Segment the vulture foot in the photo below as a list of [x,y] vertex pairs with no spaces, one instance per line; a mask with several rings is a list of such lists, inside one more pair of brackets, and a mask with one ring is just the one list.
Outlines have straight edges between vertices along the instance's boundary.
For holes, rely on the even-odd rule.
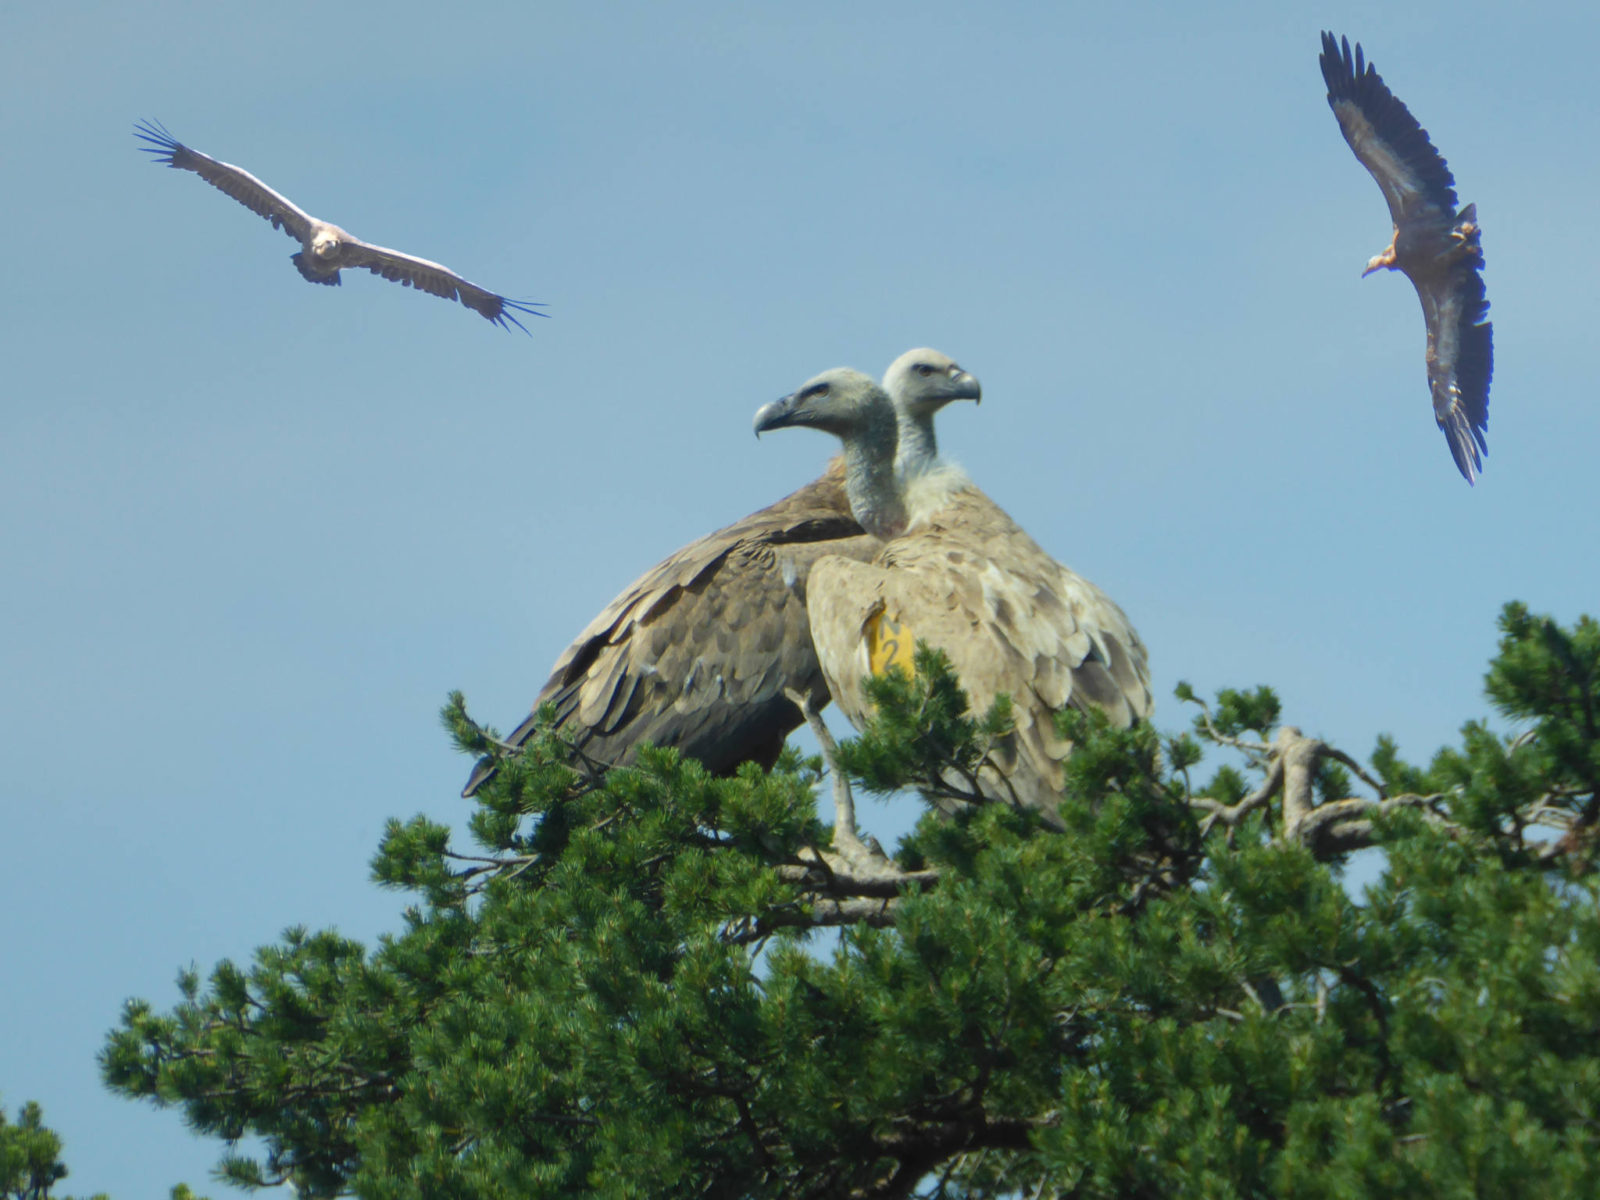
[[853,795],[848,778],[837,764],[837,743],[806,695],[793,688],[785,688],[785,694],[798,708],[820,745],[827,768],[832,778],[835,815],[832,854],[819,852],[818,857],[838,873],[864,877],[900,873],[874,838],[861,839],[857,831]]

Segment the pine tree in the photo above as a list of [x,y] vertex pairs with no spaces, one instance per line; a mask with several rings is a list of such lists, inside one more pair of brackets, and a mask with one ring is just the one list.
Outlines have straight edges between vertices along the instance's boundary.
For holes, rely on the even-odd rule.
[[[181,1000],[168,1012],[132,1002],[101,1054],[106,1081],[121,1093],[180,1107],[192,1126],[225,1139],[262,1138],[262,1158],[223,1157],[222,1176],[247,1187],[291,1181],[303,1196],[425,1197],[710,1196],[792,1197],[1590,1195],[1600,1157],[1600,916],[1593,857],[1600,817],[1600,627],[1586,618],[1569,630],[1508,605],[1487,693],[1516,736],[1475,723],[1423,768],[1383,740],[1368,765],[1285,724],[1271,690],[1223,691],[1211,705],[1180,687],[1197,716],[1190,734],[1111,729],[1092,713],[1060,717],[1075,745],[1062,806],[1066,834],[951,783],[980,765],[1006,727],[1006,709],[974,716],[937,652],[918,650],[915,676],[873,680],[876,724],[836,750],[841,777],[874,791],[942,790],[954,817],[925,816],[891,859],[814,815],[823,763],[789,753],[774,771],[717,779],[670,751],[647,751],[634,768],[605,770],[549,734],[506,761],[469,820],[476,849],[458,852],[447,827],[424,818],[391,822],[372,866],[377,881],[412,895],[403,930],[369,950],[334,933],[291,930],[248,964],[180,975]],[[1348,854],[1376,844],[1388,865],[1359,902],[1339,882]],[[444,715],[459,744],[474,755],[495,746],[454,696]],[[1227,759],[1200,782],[1203,755]]]
[[[4,1111],[0,1109],[0,1200],[52,1200],[54,1187],[69,1174],[67,1167],[60,1161],[61,1137],[43,1125],[42,1110],[36,1102],[29,1101],[22,1106],[14,1124],[7,1121]],[[106,1200],[105,1194],[98,1194],[89,1200]],[[69,1196],[56,1200],[72,1200]]]

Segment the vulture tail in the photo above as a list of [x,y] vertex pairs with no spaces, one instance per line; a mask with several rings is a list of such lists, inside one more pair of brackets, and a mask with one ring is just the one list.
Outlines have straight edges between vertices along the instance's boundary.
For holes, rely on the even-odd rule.
[[334,286],[339,286],[341,282],[340,274],[338,270],[326,273],[319,273],[310,268],[306,263],[303,252],[297,252],[291,256],[291,260],[302,277],[311,282]]

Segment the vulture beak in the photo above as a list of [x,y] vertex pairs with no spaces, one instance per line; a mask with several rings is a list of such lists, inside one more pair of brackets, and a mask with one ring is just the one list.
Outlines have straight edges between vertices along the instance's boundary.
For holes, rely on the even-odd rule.
[[796,413],[801,410],[799,393],[795,392],[761,407],[754,416],[754,430],[757,437],[763,432],[792,426],[803,422],[796,421]]
[[957,367],[951,367],[951,384],[954,389],[952,393],[954,399],[968,399],[981,404],[981,386],[975,377]]

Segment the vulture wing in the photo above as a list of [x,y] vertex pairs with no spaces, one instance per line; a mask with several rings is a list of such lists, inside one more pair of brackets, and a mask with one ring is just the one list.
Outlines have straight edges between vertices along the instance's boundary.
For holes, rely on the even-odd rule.
[[1484,265],[1475,205],[1458,211],[1453,175],[1421,126],[1364,59],[1362,48],[1323,32],[1320,65],[1328,90],[1327,98],[1348,144],[1382,189],[1395,227],[1392,262],[1373,264],[1397,266],[1412,280],[1424,312],[1427,332],[1427,369],[1434,414],[1460,473],[1472,484],[1487,452],[1488,395],[1493,366],[1492,325],[1485,320],[1488,308],[1481,272]]
[[1359,43],[1352,52],[1348,38],[1337,44],[1332,34],[1324,31],[1320,65],[1328,90],[1328,101],[1353,152],[1379,183],[1396,226],[1417,218],[1450,224],[1456,211],[1457,200],[1452,173],[1414,116],[1391,92],[1365,58]]
[[341,240],[340,267],[365,268],[377,275],[449,300],[459,300],[462,304],[503,328],[509,323],[528,333],[514,313],[545,317],[541,304],[511,300],[471,283],[443,265],[398,251],[374,245],[347,236]]
[[[819,660],[834,698],[858,728],[870,713],[862,677],[900,661],[910,666],[909,648],[920,639],[946,652],[978,712],[987,708],[1001,692],[1011,696],[1016,726],[1009,745],[1000,747],[1001,777],[981,779],[985,794],[1055,814],[1062,783],[1061,763],[1071,746],[1055,733],[1051,712],[1060,708],[1098,706],[1123,726],[1148,717],[1153,708],[1146,649],[1123,611],[1100,590],[1053,559],[997,505],[959,475],[933,514],[887,544],[869,563],[830,558],[813,571],[808,604]],[[896,637],[903,657],[886,643]],[[949,485],[952,469],[939,468]]]
[[211,158],[180,143],[157,121],[141,121],[135,125],[136,136],[147,143],[142,149],[170,167],[193,171],[207,182],[301,242],[307,237],[314,218],[244,169]]
[[[802,717],[783,692],[789,686],[808,694],[818,709],[829,699],[805,614],[811,566],[823,557],[869,558],[881,544],[862,532],[849,511],[841,463],[835,462],[824,476],[775,503],[678,551],[632,584],[588,626],[558,660],[535,705],[554,704],[557,727],[569,733],[588,754],[607,762],[629,763],[641,743],[675,747],[718,773],[729,773],[748,760],[770,767]],[[470,797],[495,771],[494,761],[480,760],[462,794]],[[506,739],[512,746],[523,746],[536,728],[532,715]]]
[[1456,227],[1471,229],[1462,239],[1464,253],[1434,273],[1408,272],[1424,310],[1427,333],[1427,371],[1436,423],[1444,433],[1453,458],[1461,474],[1472,485],[1482,468],[1482,456],[1487,454],[1486,432],[1493,361],[1492,323],[1485,320],[1489,308],[1481,272],[1484,262],[1478,239],[1475,205],[1468,205]]

